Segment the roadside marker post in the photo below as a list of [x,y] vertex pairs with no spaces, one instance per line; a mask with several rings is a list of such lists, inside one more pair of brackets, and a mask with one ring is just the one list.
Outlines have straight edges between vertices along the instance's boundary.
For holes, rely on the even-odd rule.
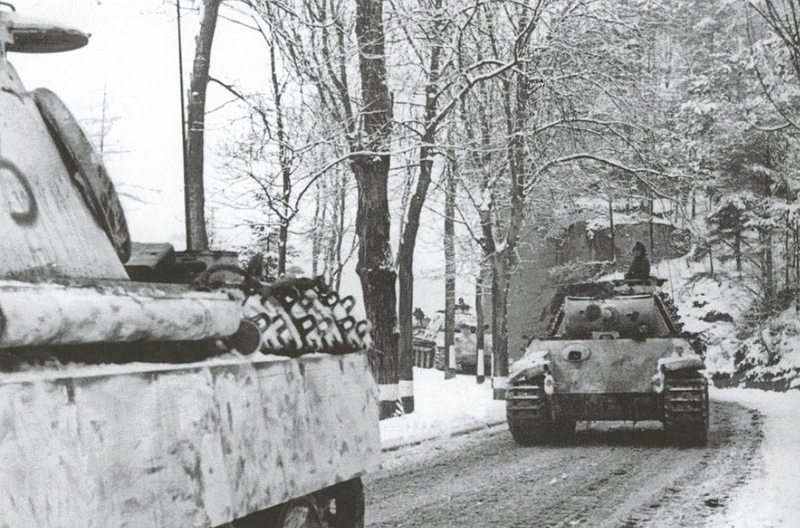
[[455,378],[456,374],[456,363],[455,352],[454,347],[448,345],[445,349],[445,358],[446,362],[445,377],[446,380]]

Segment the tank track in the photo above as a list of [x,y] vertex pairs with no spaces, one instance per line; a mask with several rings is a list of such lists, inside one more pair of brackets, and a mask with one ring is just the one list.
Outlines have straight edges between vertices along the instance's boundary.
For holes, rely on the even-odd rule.
[[664,423],[665,432],[670,442],[681,445],[706,445],[708,441],[709,415],[709,407],[708,384],[707,379],[698,371],[669,373],[665,376],[663,397]]
[[512,385],[507,392],[506,401],[508,426],[514,440],[517,444],[525,446],[561,441],[565,441],[575,432],[575,422],[566,420],[554,420],[551,415],[550,404],[543,391],[543,379]]
[[657,294],[667,313],[672,324],[679,333],[683,331],[684,324],[681,319],[678,309],[672,298],[667,292],[659,291]]
[[332,354],[342,354],[362,350],[371,346],[370,326],[367,320],[357,320],[352,313],[356,300],[351,296],[340,298],[336,292],[328,290],[321,280],[301,279],[282,279],[273,283],[267,283],[258,291],[251,292],[244,301],[244,316],[257,326],[261,334],[261,353],[284,355],[292,357],[311,352],[320,352]]

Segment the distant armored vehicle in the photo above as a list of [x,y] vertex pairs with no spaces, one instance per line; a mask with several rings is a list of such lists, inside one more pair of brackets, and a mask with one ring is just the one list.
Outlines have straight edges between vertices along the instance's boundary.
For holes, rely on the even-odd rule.
[[660,420],[671,441],[699,445],[707,443],[709,412],[707,380],[701,371],[705,368],[703,360],[681,331],[674,306],[657,288],[664,280],[653,279],[645,281],[614,281],[577,284],[561,287],[554,298],[554,313],[547,335],[530,341],[522,358],[511,365],[507,395],[507,421],[515,442],[523,445],[563,440],[575,431],[576,421],[623,420],[635,421]]
[[[491,371],[491,355],[477,348],[477,319],[476,315],[467,310],[455,312],[454,321],[454,370],[467,374],[488,375]],[[445,334],[444,329],[445,313],[442,309],[435,313],[422,333],[414,337],[413,344],[417,366],[445,370]],[[486,349],[491,351],[491,333],[484,336]]]

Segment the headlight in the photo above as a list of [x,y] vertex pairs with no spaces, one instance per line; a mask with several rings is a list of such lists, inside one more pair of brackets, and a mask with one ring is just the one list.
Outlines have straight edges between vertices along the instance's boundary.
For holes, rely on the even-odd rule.
[[554,378],[549,374],[544,375],[544,392],[548,395],[553,395],[555,391],[555,383]]
[[664,389],[664,376],[663,372],[659,370],[656,374],[652,377],[653,389],[657,394],[663,393]]

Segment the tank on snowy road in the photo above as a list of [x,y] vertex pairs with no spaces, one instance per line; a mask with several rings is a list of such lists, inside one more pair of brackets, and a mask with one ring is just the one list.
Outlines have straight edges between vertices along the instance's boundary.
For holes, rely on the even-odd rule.
[[676,310],[666,294],[658,291],[664,280],[653,279],[645,281],[611,281],[574,284],[559,288],[553,301],[553,316],[547,335],[530,341],[522,358],[511,365],[507,395],[507,417],[510,430],[516,442],[523,445],[564,440],[574,432],[577,421],[625,420],[629,421],[660,420],[671,442],[701,445],[707,442],[709,411],[707,380],[703,374],[704,365],[697,342],[682,332]]

